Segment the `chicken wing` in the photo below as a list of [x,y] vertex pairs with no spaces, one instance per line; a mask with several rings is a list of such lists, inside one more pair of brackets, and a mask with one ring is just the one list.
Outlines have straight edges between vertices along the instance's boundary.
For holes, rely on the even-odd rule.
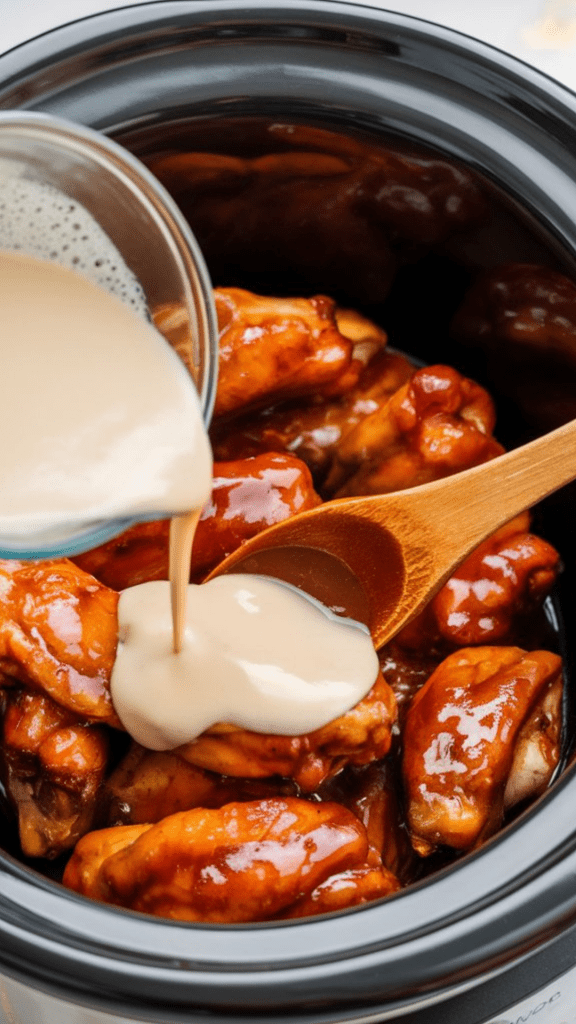
[[20,841],[25,856],[53,858],[72,848],[78,839],[93,827],[108,755],[108,741],[105,729],[80,722],[74,715],[43,695],[14,689],[5,695],[2,743],[0,747],[0,774],[4,777],[6,792],[17,810]]
[[550,430],[576,417],[576,284],[556,270],[533,264],[509,263],[484,273],[477,279],[453,319],[451,331],[458,344],[481,349],[494,388],[520,411],[524,421],[541,430]]
[[283,919],[290,919],[338,912],[392,895],[401,889],[401,884],[391,871],[384,867],[376,867],[365,865],[332,875],[308,894],[300,899],[286,912],[277,916]]
[[120,726],[112,706],[109,688],[109,681],[117,647],[117,613],[118,595],[66,559],[32,562],[0,560],[0,688],[11,685],[15,681],[30,689],[43,692],[62,707],[85,720]]
[[390,148],[372,146],[328,132],[295,125],[273,125],[270,131],[284,151],[249,159],[230,158],[208,153],[172,153],[153,162],[151,168],[174,196],[190,222],[211,267],[217,269],[217,278],[237,281],[239,272],[248,280],[269,279],[272,286],[294,279],[305,293],[312,287],[338,291],[361,303],[379,303],[387,296],[397,265],[484,219],[485,205],[480,188],[469,172],[435,156],[418,156]]
[[213,154],[173,154],[152,165],[154,173],[166,184],[190,223],[215,278],[237,282],[240,275],[243,284],[252,287],[256,281],[269,281],[270,291],[281,288],[289,281],[304,295],[312,288],[335,289],[360,301],[381,301],[388,292],[398,264],[384,232],[359,205],[366,174],[362,166],[347,158],[316,152],[291,152],[264,156],[244,161],[242,166],[225,166],[209,182],[202,161],[213,167]]
[[315,732],[300,736],[269,735],[253,732],[229,725],[216,725],[188,744],[178,749],[179,754],[192,764],[225,775],[253,778],[264,778],[277,775],[293,779],[304,793],[314,792],[322,782],[337,772],[347,763],[361,765],[384,757],[390,748],[392,729],[396,712],[396,703],[391,689],[380,675],[367,696],[346,713]]
[[[291,455],[271,453],[230,462],[215,463],[211,498],[203,510],[194,539],[190,580],[198,583],[221,561],[244,541],[269,526],[299,512],[315,507],[320,501],[313,487],[309,471],[304,463]],[[99,547],[74,558],[76,564],[108,586],[119,591],[146,581],[168,579],[168,559],[169,519],[158,522],[136,524],[118,537]]]
[[560,677],[552,683],[537,702],[532,712],[522,727],[515,746],[514,757],[504,793],[504,808],[508,809],[523,801],[535,798],[547,788],[558,765],[560,754],[562,727],[562,711],[563,683]]
[[317,888],[332,875],[364,863],[368,845],[364,828],[353,814],[337,804],[312,803],[296,798],[278,798],[244,803],[230,803],[217,810],[196,809],[175,814],[154,825],[120,826],[89,834],[80,841],[65,870],[63,883],[81,894],[113,904],[178,920],[229,923],[269,920]]
[[[406,717],[403,741],[403,771],[407,800],[407,818],[413,846],[424,857],[441,844],[462,850],[478,845],[501,825],[505,806],[515,789],[519,798],[538,795],[549,780],[558,757],[557,737],[559,728],[559,695],[561,691],[561,660],[557,655],[544,651],[527,653],[516,647],[464,648],[445,659],[415,696]],[[539,765],[532,778],[536,788],[532,790],[525,768],[530,760],[525,743],[530,737]],[[523,778],[516,784],[512,772],[523,770]],[[545,779],[541,766],[545,760],[547,768]]]
[[264,297],[238,288],[215,289],[214,295],[220,333],[219,348],[219,378],[214,414],[218,416],[273,403],[284,399],[312,394],[340,394],[355,383],[362,367],[360,360],[353,360],[353,343],[338,330],[335,315],[335,302],[324,296],[316,296],[310,299],[295,298],[285,299]]
[[173,813],[198,807],[217,808],[231,802],[248,801],[266,797],[296,795],[296,786],[288,780],[242,779],[222,776],[206,771],[191,764],[172,751],[157,752],[146,749],[135,742],[107,781],[102,796],[102,802],[106,807],[105,821],[108,825],[154,823]]
[[472,345],[487,343],[491,349],[519,346],[524,358],[544,350],[547,355],[558,355],[576,365],[576,285],[569,278],[550,268],[533,264],[509,263],[482,274],[469,291],[453,322],[453,330],[458,337]]
[[382,493],[399,490],[441,478],[466,468],[480,464],[502,453],[503,449],[492,436],[495,420],[493,403],[485,390],[450,367],[436,365],[417,370],[406,384],[399,388],[382,408],[363,419],[343,439],[324,489],[336,496]]
[[374,194],[374,200],[388,213],[382,213],[381,218],[394,227],[398,236],[418,242],[437,242],[471,225],[482,222],[485,212],[485,201],[477,181],[467,168],[443,160],[437,156],[412,153],[405,149],[370,145],[363,141],[316,126],[284,124],[273,124],[269,130],[271,136],[285,145],[308,151],[319,152],[346,159],[349,163],[376,165],[380,172],[380,181],[386,180],[387,188]]
[[[105,722],[122,728],[112,707],[109,685],[117,641],[117,594],[71,563],[63,560],[40,563],[0,562],[0,576],[4,572],[12,584],[0,592],[0,643],[4,640],[12,659],[1,659],[0,664],[16,681],[41,691],[84,720]],[[381,675],[365,698],[339,718],[313,733],[300,736],[267,736],[220,723],[180,749],[181,756],[194,765],[223,775],[263,778],[278,774],[293,778],[304,791],[312,792],[322,780],[347,763],[364,764],[383,756],[388,752],[395,713],[395,698]],[[92,667],[93,675],[78,673],[78,665]],[[93,647],[88,646],[93,635],[96,639]]]
[[349,433],[365,418],[385,406],[392,394],[406,382],[414,371],[414,367],[401,355],[385,350],[376,354],[363,369],[356,385],[339,398],[323,398],[289,403],[279,407],[271,407],[225,424],[214,423],[211,433],[214,450],[219,458],[250,455],[262,451],[289,451],[303,460],[309,467],[319,490],[324,491],[323,484],[331,469],[340,446]]
[[529,532],[530,518],[527,512],[512,520],[480,545],[458,568],[423,612],[399,633],[397,641],[401,647],[419,651],[425,643],[428,647],[459,646],[513,642],[515,630],[535,608],[541,605],[553,586],[559,570],[559,556],[556,550],[544,540]]

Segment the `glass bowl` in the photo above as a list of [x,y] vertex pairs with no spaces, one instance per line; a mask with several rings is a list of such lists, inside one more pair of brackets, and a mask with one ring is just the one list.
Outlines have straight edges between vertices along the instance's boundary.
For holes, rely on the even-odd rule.
[[[166,191],[138,159],[97,131],[42,113],[0,111],[0,181],[2,185],[2,207],[0,211],[0,249],[18,251],[76,269],[93,282],[131,304],[139,314],[151,319],[187,365],[198,391],[204,418],[208,423],[214,400],[217,372],[217,334],[211,284],[202,254],[189,226]],[[36,535],[16,536],[0,532],[0,557],[43,558],[83,552],[118,534],[138,520],[160,517],[157,512],[76,525],[52,540]],[[178,308],[177,324],[157,313],[163,309]],[[34,209],[34,223],[28,216]]]

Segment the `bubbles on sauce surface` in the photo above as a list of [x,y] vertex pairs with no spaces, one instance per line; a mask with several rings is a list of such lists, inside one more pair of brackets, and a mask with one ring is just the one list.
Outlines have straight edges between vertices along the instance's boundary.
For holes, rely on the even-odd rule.
[[88,280],[118,298],[142,316],[147,316],[147,305],[142,287],[108,236],[89,212],[80,204],[53,186],[21,177],[21,167],[14,161],[0,158],[0,249],[11,252],[18,252],[77,271]]

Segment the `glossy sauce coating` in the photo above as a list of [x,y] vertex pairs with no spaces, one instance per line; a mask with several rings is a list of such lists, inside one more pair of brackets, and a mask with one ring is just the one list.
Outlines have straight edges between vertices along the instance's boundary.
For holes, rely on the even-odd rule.
[[481,349],[493,385],[506,400],[519,410],[520,419],[541,432],[550,430],[576,417],[576,284],[558,270],[529,263],[508,263],[481,274],[473,283],[452,321],[451,332],[457,343],[472,349]]
[[[352,365],[352,344],[338,329],[335,317],[335,303],[324,295],[307,299],[271,299],[239,289],[218,289],[214,293],[220,333],[219,383],[214,415],[230,414],[241,407],[260,405],[297,395],[324,392],[329,394],[343,392],[357,377],[360,367]],[[281,334],[283,343],[278,346],[277,337]]]
[[170,816],[156,825],[138,825],[113,828],[86,836],[79,844],[65,871],[64,883],[83,894],[137,910],[181,920],[227,922],[264,920],[277,916],[332,875],[364,861],[367,851],[366,833],[356,817],[337,804],[314,804],[291,798],[227,804],[221,811],[193,810]]
[[436,365],[416,370],[407,383],[396,391],[385,406],[365,418],[343,439],[334,465],[325,487],[337,497],[356,494],[385,493],[442,478],[461,469],[480,464],[503,452],[503,447],[491,436],[495,423],[495,410],[487,391],[448,366]]
[[404,648],[414,650],[421,648],[424,636],[432,648],[511,642],[520,635],[530,613],[539,606],[550,591],[560,568],[558,553],[551,545],[530,531],[530,514],[523,513],[488,538],[460,565],[422,614],[418,616],[400,632],[396,641]]
[[342,396],[323,400],[294,401],[279,409],[273,406],[230,423],[214,424],[211,433],[212,444],[217,458],[242,457],[264,451],[292,452],[309,466],[317,485],[325,496],[329,496],[325,484],[343,441],[366,416],[382,409],[397,389],[408,380],[415,368],[402,356],[386,349],[371,358],[360,374],[357,383]]
[[451,655],[440,665],[413,699],[405,722],[403,771],[408,801],[408,823],[414,848],[424,856],[441,843],[462,850],[475,845],[496,830],[502,819],[505,787],[520,729],[546,691],[560,678],[561,662],[557,655],[543,651],[528,653],[513,647],[465,648]]
[[94,825],[97,813],[97,803],[107,767],[109,744],[105,730],[89,725],[45,696],[20,690],[6,693],[2,736],[6,785],[18,807],[19,838],[23,852],[30,857],[55,857],[65,850],[72,849],[77,840]]
[[[215,463],[211,495],[203,509],[197,526],[192,550],[191,581],[198,583],[224,558],[243,542],[263,529],[318,504],[320,500],[313,487],[310,471],[304,462],[290,455],[270,452],[254,457]],[[137,524],[118,537],[99,547],[74,558],[75,563],[113,589],[120,591],[147,581],[168,579],[168,550],[169,520]]]
[[272,281],[271,290],[295,279],[300,283],[299,294],[312,294],[311,290],[347,294],[359,305],[381,302],[388,295],[398,267],[427,252],[434,245],[481,222],[487,208],[481,189],[466,168],[456,166],[431,153],[424,156],[391,147],[375,146],[316,127],[290,124],[272,124],[267,133],[266,148],[283,149],[249,159],[211,152],[172,151],[149,161],[150,168],[162,180],[188,218],[209,264],[219,267],[218,280],[236,281],[241,273],[246,287],[256,287],[261,279]]
[[43,562],[0,561],[0,670],[3,684],[17,683],[43,692],[62,707],[90,721],[98,721],[119,726],[109,693],[109,681],[116,654],[118,594],[83,572],[66,559]]

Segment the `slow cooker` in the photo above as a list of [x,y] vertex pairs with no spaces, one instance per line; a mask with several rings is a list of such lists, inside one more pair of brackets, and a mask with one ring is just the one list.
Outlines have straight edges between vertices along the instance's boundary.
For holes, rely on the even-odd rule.
[[[400,1019],[413,1024],[541,1021],[545,1024],[576,1022],[576,779],[571,764],[575,715],[567,701],[564,767],[548,791],[480,849],[387,900],[341,914],[297,921],[245,926],[181,925],[82,900],[15,856],[8,837],[0,861],[0,1018],[4,1024],[90,1024],[126,1021],[230,1024],[239,1021],[363,1024]],[[453,251],[433,258],[438,272],[450,278],[465,261],[542,260],[573,275],[576,267],[576,97],[535,70],[476,41],[430,23],[353,3],[328,0],[163,0],[92,16],[33,40],[0,57],[0,107],[46,111],[102,130],[147,160],[174,138],[192,139],[191,148],[227,153],[271,151],[270,125],[306,126],[374,145],[391,141],[462,163],[478,177],[498,212],[488,236],[476,244],[473,254]],[[557,628],[570,683],[575,552],[570,530],[575,495],[570,487],[543,508],[547,534],[560,549],[566,566],[550,614]],[[409,288],[394,316],[407,324],[402,343],[422,360],[444,358],[447,343],[442,327],[422,333],[433,284],[421,302],[408,302]],[[546,427],[535,408],[532,422],[522,424],[512,442]],[[215,255],[210,268],[216,278],[230,271]],[[561,384],[576,395],[576,380],[567,372]],[[543,391],[556,386],[543,377]]]

